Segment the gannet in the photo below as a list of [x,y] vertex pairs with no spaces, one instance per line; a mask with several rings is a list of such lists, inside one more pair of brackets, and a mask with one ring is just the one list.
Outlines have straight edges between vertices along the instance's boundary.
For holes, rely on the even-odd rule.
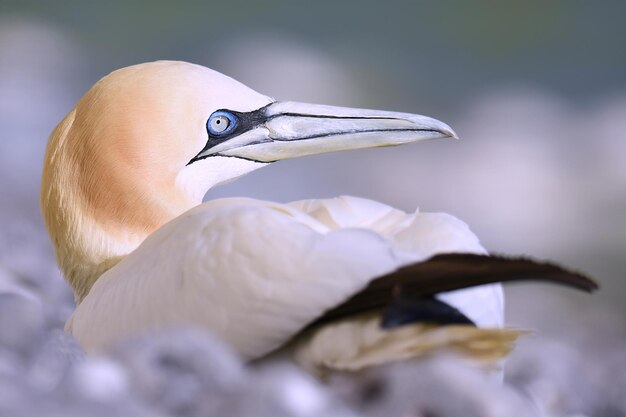
[[245,360],[254,360],[284,349],[306,369],[349,371],[448,349],[470,357],[498,360],[508,352],[518,332],[503,328],[503,293],[498,281],[533,277],[560,281],[589,290],[594,286],[584,278],[544,264],[490,257],[466,224],[451,215],[439,213],[404,212],[375,201],[348,196],[283,204],[246,198],[230,198],[201,202],[209,189],[277,161],[326,152],[397,145],[456,136],[449,126],[433,118],[412,114],[277,101],[256,92],[233,79],[205,67],[184,62],[160,61],[122,68],[102,78],[82,98],[53,131],[46,152],[42,181],[41,204],[46,225],[54,245],[58,264],[73,289],[77,306],[65,327],[87,351],[101,351],[134,334],[165,327],[190,324],[209,330],[231,345]]

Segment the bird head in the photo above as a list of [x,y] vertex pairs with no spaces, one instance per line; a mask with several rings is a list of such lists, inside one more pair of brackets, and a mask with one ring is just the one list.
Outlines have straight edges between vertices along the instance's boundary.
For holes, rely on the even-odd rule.
[[456,137],[450,127],[432,118],[411,114],[276,101],[249,88],[233,79],[204,67],[182,62],[160,61],[120,69],[99,80],[83,97],[52,133],[45,158],[41,196],[42,210],[61,268],[73,287],[78,301],[84,297],[97,277],[134,249],[151,233],[163,224],[198,204],[209,189],[276,161],[308,155],[354,149],[397,145],[429,139]]

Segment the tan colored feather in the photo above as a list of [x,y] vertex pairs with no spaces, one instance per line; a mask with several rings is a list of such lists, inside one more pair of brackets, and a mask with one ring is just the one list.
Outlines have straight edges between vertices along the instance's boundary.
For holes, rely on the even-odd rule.
[[[389,273],[414,274],[418,267],[396,270],[401,265],[424,260],[438,252],[486,253],[466,224],[449,215],[420,213],[406,214],[379,203],[347,197],[335,200],[301,201],[287,205],[226,200],[198,207],[193,213],[182,214],[200,203],[206,190],[265,165],[259,162],[331,151],[395,145],[438,137],[456,137],[447,124],[419,115],[314,106],[299,103],[275,102],[228,77],[200,66],[178,62],[157,62],[119,69],[96,83],[52,132],[44,162],[41,201],[45,222],[54,244],[58,263],[74,290],[79,305],[67,327],[84,346],[106,346],[142,330],[183,323],[200,325],[221,335],[249,358],[257,358],[289,341],[324,312],[330,312],[329,321],[306,330],[288,346],[298,363],[319,373],[334,370],[357,370],[370,366],[450,350],[490,364],[507,355],[521,331],[425,324],[408,325],[389,330],[380,329],[378,314],[347,316],[382,307],[380,292],[392,297],[396,282],[374,280],[370,289],[367,282]],[[233,140],[250,145],[223,150],[226,154],[188,164],[208,145],[206,122],[217,109],[254,112],[268,106],[273,110],[261,143],[245,142],[245,132]],[[500,286],[492,286],[441,295],[481,326],[500,326],[503,306]],[[292,140],[291,129],[318,132],[318,120],[332,119],[330,135],[316,145],[304,140]],[[378,124],[381,130],[342,131],[340,142],[330,140],[343,118]],[[245,158],[251,152],[262,152],[258,159]],[[382,129],[390,124],[411,129]],[[411,291],[412,278],[401,281]],[[314,110],[322,112],[318,117],[306,117]],[[344,303],[352,293],[356,303]],[[369,295],[375,296],[375,306],[369,305]],[[266,148],[280,142],[280,148]],[[178,236],[171,239],[175,226]]]
[[[200,142],[193,146],[182,146],[181,139],[190,140],[200,137],[193,129],[205,123],[191,120],[202,96],[197,94],[184,94],[185,89],[200,88],[204,68],[187,65],[180,76],[181,62],[151,63],[151,71],[142,71],[144,64],[112,72],[93,86],[54,130],[48,143],[42,178],[41,205],[46,225],[53,241],[58,263],[73,288],[78,302],[86,296],[96,279],[134,249],[150,234],[166,222],[196,205],[176,183],[178,172],[193,155],[193,149],[203,147]],[[187,77],[198,76],[198,84],[189,83]]]
[[296,362],[310,371],[322,376],[333,371],[358,371],[368,367],[445,352],[452,352],[467,358],[484,363],[487,367],[495,364],[511,351],[517,338],[526,332],[510,329],[477,328],[473,326],[457,325],[444,326],[424,323],[403,326],[389,330],[380,327],[380,313],[369,313],[360,316],[313,328],[300,337],[287,349]]

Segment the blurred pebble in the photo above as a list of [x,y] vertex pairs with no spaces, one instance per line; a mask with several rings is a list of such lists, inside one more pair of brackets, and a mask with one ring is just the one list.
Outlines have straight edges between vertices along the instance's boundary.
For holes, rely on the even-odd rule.
[[43,335],[45,320],[41,304],[36,300],[12,293],[2,293],[0,296],[0,346],[6,347],[22,355],[28,355],[34,346],[37,346],[39,341]]
[[128,371],[136,393],[145,401],[174,415],[181,416],[207,415],[210,411],[219,407],[225,395],[238,390],[244,383],[244,370],[241,361],[221,343],[204,332],[192,329],[173,329],[136,338],[121,346],[113,355]]
[[[217,410],[216,416],[259,417],[315,417],[319,416],[332,417],[352,417],[357,415],[345,406],[317,381],[308,374],[292,365],[284,363],[266,365],[256,370],[249,378],[243,391],[225,401],[221,409]],[[240,400],[245,397],[245,401]]]
[[25,366],[26,361],[19,353],[5,347],[0,347],[0,378],[10,379],[18,376],[23,374]]
[[602,365],[594,367],[595,371],[591,378],[587,388],[588,392],[592,392],[597,395],[587,396],[590,400],[586,408],[591,416],[616,417],[622,417],[626,416],[626,349],[618,349],[611,355],[596,359]]
[[127,371],[121,365],[110,359],[99,357],[97,358],[90,358],[78,364],[72,368],[67,377],[64,384],[63,389],[84,400],[89,400],[103,403],[116,401],[127,394],[129,387],[129,379]]
[[[626,416],[626,353],[622,345],[613,345],[613,351],[607,352],[605,347],[601,353],[591,351],[580,345],[570,346],[556,340],[535,337],[525,341],[510,358],[507,368],[507,381],[519,392],[525,395],[547,416],[575,416],[622,417]],[[593,329],[586,329],[588,333]]]
[[28,371],[28,376],[29,380],[32,384],[45,391],[49,391],[57,387],[60,382],[67,374],[72,365],[84,360],[84,353],[72,336],[59,329],[54,329],[49,332],[44,343],[37,347],[30,364]]
[[29,409],[31,404],[39,399],[39,393],[31,387],[17,375],[10,377],[4,375],[0,375],[0,416],[15,416],[19,415],[36,417],[36,414],[23,414]]
[[27,288],[24,284],[23,280],[18,275],[11,271],[4,265],[0,262],[0,294],[5,294],[7,293],[20,295],[33,300],[37,301],[37,295],[31,290]]
[[499,417],[503,416],[526,417],[537,417],[536,411],[532,405],[513,390],[497,382],[487,374],[453,357],[443,356],[430,359],[386,366],[364,372],[357,377],[346,375],[333,378],[332,384],[336,392],[340,393],[344,400],[366,416],[409,417]]
[[77,401],[70,403],[60,401],[58,397],[47,397],[37,398],[29,397],[30,401],[24,402],[20,408],[11,409],[8,416],[15,417],[87,417],[166,417],[167,415],[138,402],[130,400],[121,402],[104,403],[89,401]]

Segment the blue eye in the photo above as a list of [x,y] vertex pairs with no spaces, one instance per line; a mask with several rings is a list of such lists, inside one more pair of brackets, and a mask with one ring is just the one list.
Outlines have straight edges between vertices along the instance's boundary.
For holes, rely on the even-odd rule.
[[207,129],[210,134],[216,136],[224,135],[232,131],[235,127],[237,123],[236,117],[231,113],[226,111],[218,110],[212,114],[209,118],[207,122]]

